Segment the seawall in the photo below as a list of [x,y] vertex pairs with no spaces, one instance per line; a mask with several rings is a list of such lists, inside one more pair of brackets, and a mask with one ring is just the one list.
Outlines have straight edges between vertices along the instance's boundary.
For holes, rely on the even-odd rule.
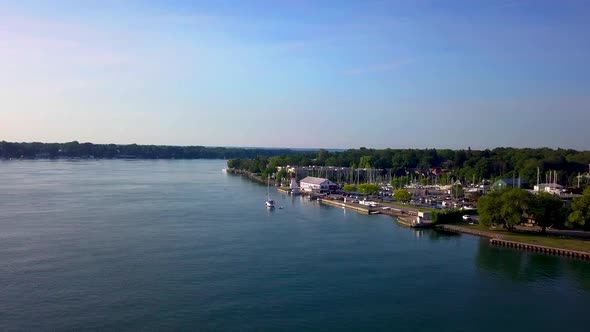
[[532,244],[507,240],[500,235],[492,232],[488,232],[480,230],[471,229],[463,227],[443,224],[434,226],[440,230],[458,233],[464,233],[482,237],[489,238],[490,244],[538,252],[546,254],[557,255],[581,259],[590,260],[590,253],[579,251]]

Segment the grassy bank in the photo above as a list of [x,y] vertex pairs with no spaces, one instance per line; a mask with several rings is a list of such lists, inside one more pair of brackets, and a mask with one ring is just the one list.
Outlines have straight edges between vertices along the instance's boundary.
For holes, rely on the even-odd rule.
[[483,232],[489,233],[490,237],[494,237],[510,241],[529,244],[538,245],[561,249],[572,250],[586,252],[590,253],[590,240],[587,240],[550,235],[546,235],[538,233],[526,232],[510,232],[504,229],[496,228],[490,228],[480,225],[456,224],[458,225],[452,225],[461,228],[476,230]]

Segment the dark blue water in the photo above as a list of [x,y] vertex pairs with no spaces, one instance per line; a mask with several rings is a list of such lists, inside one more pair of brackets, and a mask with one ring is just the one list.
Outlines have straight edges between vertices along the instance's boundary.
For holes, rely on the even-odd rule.
[[221,172],[224,161],[0,161],[0,330],[256,330],[299,331],[304,330],[433,331],[552,331],[565,328],[569,331],[588,331],[590,320],[590,263],[489,246],[485,240],[465,235],[446,235],[431,231],[415,231],[398,226],[390,217],[363,215],[273,193],[282,210],[268,211],[264,208],[266,187]]

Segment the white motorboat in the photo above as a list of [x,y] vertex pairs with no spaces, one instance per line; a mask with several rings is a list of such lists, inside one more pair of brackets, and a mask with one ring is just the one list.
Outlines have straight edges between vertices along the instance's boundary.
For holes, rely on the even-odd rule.
[[270,198],[270,175],[268,178],[267,191],[267,195],[265,204],[267,208],[272,209],[275,207],[274,202],[275,201]]

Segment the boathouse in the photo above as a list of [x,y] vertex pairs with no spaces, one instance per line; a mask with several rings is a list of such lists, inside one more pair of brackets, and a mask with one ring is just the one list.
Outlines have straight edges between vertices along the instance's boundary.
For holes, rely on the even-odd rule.
[[300,187],[302,191],[307,192],[314,192],[325,193],[332,192],[338,189],[337,184],[327,179],[323,178],[314,177],[308,176],[300,181]]

